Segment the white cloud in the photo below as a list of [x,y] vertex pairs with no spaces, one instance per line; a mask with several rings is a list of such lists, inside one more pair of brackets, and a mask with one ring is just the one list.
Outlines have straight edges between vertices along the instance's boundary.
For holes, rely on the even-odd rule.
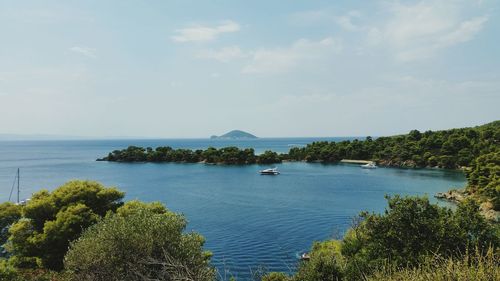
[[312,25],[335,24],[341,27],[342,29],[350,31],[357,31],[363,29],[352,21],[361,17],[361,13],[357,10],[352,10],[342,15],[336,15],[334,11],[327,9],[322,10],[316,10],[304,11],[292,14],[290,17],[292,23],[304,25]]
[[225,63],[235,59],[239,59],[243,58],[248,57],[248,54],[244,52],[237,46],[230,46],[228,47],[224,47],[219,50],[204,50],[199,52],[196,56],[197,58],[208,59],[213,59],[221,62],[225,62]]
[[82,46],[75,46],[68,49],[71,51],[80,54],[89,58],[96,58],[96,49]]
[[359,11],[353,10],[344,15],[334,17],[334,21],[341,27],[346,30],[351,31],[356,31],[361,29],[361,27],[353,23],[353,19],[361,17],[361,15]]
[[176,42],[189,42],[210,41],[216,39],[220,34],[227,33],[236,32],[240,30],[240,25],[233,21],[225,21],[216,26],[208,26],[196,25],[176,30],[175,31],[176,35],[172,36],[171,39]]
[[460,1],[422,1],[418,3],[405,5],[398,2],[389,5],[389,19],[381,26],[377,26],[368,28],[367,37],[370,44],[390,47],[395,54],[396,58],[401,61],[410,61],[432,57],[441,50],[471,40],[481,30],[488,19],[488,16],[483,16],[471,18],[465,18],[461,15],[464,11]]
[[311,41],[307,39],[299,39],[290,46],[285,48],[261,49],[253,52],[250,63],[245,66],[242,71],[244,73],[280,73],[287,72],[299,66],[311,61],[316,61],[329,56],[330,55],[340,53],[342,49],[341,41],[328,37],[318,41]]
[[440,38],[439,43],[440,46],[448,46],[453,45],[471,40],[474,36],[477,33],[481,30],[484,24],[489,18],[485,16],[481,16],[483,17],[479,17],[466,21],[464,21],[453,31]]

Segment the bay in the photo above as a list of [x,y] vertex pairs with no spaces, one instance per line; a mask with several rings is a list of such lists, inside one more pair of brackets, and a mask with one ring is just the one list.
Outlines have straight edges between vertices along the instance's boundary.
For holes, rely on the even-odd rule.
[[342,235],[349,226],[353,217],[361,211],[382,212],[386,206],[385,194],[428,195],[434,203],[434,193],[465,185],[465,177],[461,172],[435,169],[411,169],[381,168],[373,170],[362,169],[355,165],[290,162],[276,165],[282,174],[278,176],[262,176],[257,172],[267,166],[253,165],[236,166],[193,164],[115,163],[94,161],[113,150],[126,148],[129,144],[146,147],[169,146],[176,148],[204,149],[210,146],[216,147],[235,146],[242,148],[253,147],[258,154],[268,150],[286,152],[293,146],[303,146],[313,141],[337,141],[350,138],[283,138],[278,139],[232,140],[186,139],[142,140],[26,141],[0,141],[0,201],[8,200],[17,168],[21,168],[21,197],[26,198],[41,188],[53,189],[72,179],[86,179],[99,181],[108,186],[115,186],[126,192],[126,200],[162,201],[171,210],[185,214],[189,222],[187,231],[199,231],[206,239],[206,248],[214,253],[213,262],[223,277],[235,276],[242,280],[250,279],[251,271],[261,266],[271,271],[293,272],[300,253],[309,249],[313,242]]

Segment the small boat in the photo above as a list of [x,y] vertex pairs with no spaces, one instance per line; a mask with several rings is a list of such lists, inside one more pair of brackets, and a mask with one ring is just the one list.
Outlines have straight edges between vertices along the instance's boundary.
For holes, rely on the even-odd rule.
[[360,166],[361,168],[368,169],[376,169],[377,167],[374,162],[371,162]]
[[262,170],[259,171],[261,175],[279,175],[280,173],[275,166],[274,168],[270,168]]
[[310,255],[306,252],[304,253],[300,256],[300,259],[304,261],[310,260]]

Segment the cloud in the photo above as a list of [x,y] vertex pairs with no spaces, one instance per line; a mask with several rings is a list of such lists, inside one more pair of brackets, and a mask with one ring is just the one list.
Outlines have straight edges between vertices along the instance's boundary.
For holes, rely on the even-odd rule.
[[368,42],[372,45],[387,46],[391,48],[395,54],[396,59],[400,61],[412,61],[421,59],[430,58],[443,49],[462,43],[469,41],[481,30],[489,18],[485,15],[466,19],[461,16],[464,8],[459,1],[422,1],[415,4],[407,4],[393,3],[388,6],[389,17],[382,26],[373,26],[367,29],[367,34]]
[[481,16],[483,17],[478,17],[467,21],[461,22],[459,26],[453,31],[447,34],[441,38],[438,42],[440,46],[449,46],[468,41],[472,39],[476,33],[478,33],[483,27],[484,23],[488,20],[488,16]]
[[356,31],[361,29],[361,27],[353,23],[353,19],[361,17],[361,15],[359,11],[357,11],[353,10],[344,15],[340,16],[335,16],[334,19],[335,23],[336,23],[342,28],[349,31]]
[[[498,93],[500,89],[500,80],[471,80],[459,82],[440,79],[423,79],[413,76],[388,76],[373,82],[366,82],[360,83],[347,90],[323,89],[318,91],[313,89],[296,94],[272,95],[256,109],[256,114],[280,122],[293,124],[292,130],[296,130],[296,134],[321,135],[349,135],[353,136],[374,135],[389,135],[402,133],[414,128],[425,130],[464,126],[466,123],[471,125],[499,119],[496,106],[500,101]],[[342,118],[325,118],[325,116],[342,116]],[[475,114],[462,114],[472,110]]]
[[215,40],[220,34],[227,33],[236,32],[240,30],[240,25],[233,21],[223,21],[219,25],[210,27],[208,26],[196,25],[176,30],[175,31],[176,35],[172,36],[171,39],[175,42],[193,42],[208,41]]
[[342,29],[350,31],[357,31],[362,28],[353,22],[356,19],[361,17],[361,13],[357,10],[352,10],[342,15],[336,15],[334,11],[327,9],[317,10],[304,11],[292,14],[290,17],[292,23],[304,25],[312,25],[335,24],[341,27]]
[[96,58],[96,49],[94,48],[85,47],[81,46],[75,46],[68,49],[71,51],[80,54],[89,58]]
[[242,70],[243,73],[284,73],[296,68],[299,66],[312,61],[316,61],[334,54],[339,54],[342,50],[342,46],[341,41],[328,37],[318,41],[311,41],[307,39],[302,39],[298,40],[288,47],[283,48],[265,49],[258,50],[252,53],[251,60]]
[[224,47],[219,50],[204,50],[199,52],[196,56],[197,58],[206,59],[213,59],[222,62],[226,63],[232,60],[237,59],[248,57],[248,54],[244,52],[237,46],[230,46],[228,47]]

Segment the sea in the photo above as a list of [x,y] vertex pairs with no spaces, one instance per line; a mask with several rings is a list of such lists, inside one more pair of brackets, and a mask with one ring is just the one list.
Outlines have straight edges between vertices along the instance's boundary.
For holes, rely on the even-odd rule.
[[126,192],[126,200],[160,201],[173,211],[184,214],[189,222],[186,231],[196,231],[206,238],[205,248],[213,253],[212,262],[222,280],[227,280],[232,276],[240,280],[251,280],[252,276],[263,271],[280,271],[290,273],[295,271],[301,253],[308,251],[314,242],[341,237],[352,224],[354,218],[362,211],[381,213],[387,206],[384,196],[393,194],[428,196],[432,202],[437,202],[433,197],[434,193],[465,186],[466,181],[462,172],[438,169],[412,169],[390,168],[364,169],[352,164],[332,164],[289,162],[275,165],[282,173],[277,176],[262,176],[258,171],[270,166],[244,165],[238,166],[218,165],[162,163],[116,163],[94,161],[112,151],[133,145],[147,147],[168,146],[175,148],[204,149],[214,147],[236,146],[242,148],[254,148],[257,154],[269,150],[286,153],[291,147],[301,147],[314,141],[338,141],[352,138],[263,138],[252,140],[168,139],[77,140],[55,141],[0,141],[0,201],[16,200],[16,190],[11,194],[16,172],[20,168],[20,189],[21,199],[29,198],[31,194],[43,188],[52,190],[72,179],[95,180],[107,186],[117,187]]

